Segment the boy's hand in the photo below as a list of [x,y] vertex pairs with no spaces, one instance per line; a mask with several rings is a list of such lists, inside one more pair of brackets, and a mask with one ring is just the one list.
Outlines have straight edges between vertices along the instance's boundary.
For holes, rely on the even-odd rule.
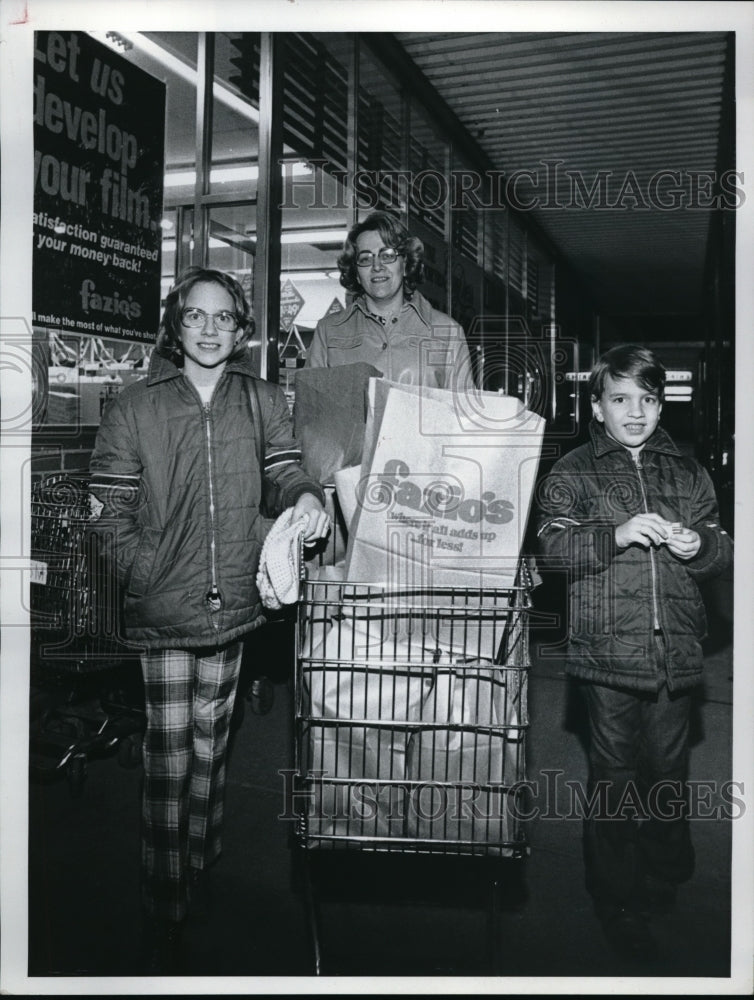
[[634,543],[646,548],[652,545],[659,545],[666,541],[671,532],[671,524],[659,515],[652,513],[640,513],[615,529],[615,538],[618,548],[625,548]]
[[292,518],[293,523],[306,515],[308,522],[304,535],[304,541],[311,543],[326,536],[330,527],[329,517],[317,497],[309,493],[304,493],[299,498],[294,508]]
[[683,527],[679,524],[674,524],[665,543],[669,551],[682,560],[688,560],[694,557],[701,547],[701,538],[697,532],[692,529]]

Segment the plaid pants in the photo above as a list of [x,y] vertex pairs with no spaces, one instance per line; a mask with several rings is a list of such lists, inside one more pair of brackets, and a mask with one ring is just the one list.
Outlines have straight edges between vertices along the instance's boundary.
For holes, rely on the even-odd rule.
[[229,729],[241,663],[242,643],[234,643],[220,649],[180,650],[170,649],[150,651],[141,655],[144,682],[147,725],[144,743],[144,784],[142,810],[142,853],[143,899],[146,909],[155,916],[178,921],[185,916],[188,905],[188,868],[204,869],[220,854],[226,757]]

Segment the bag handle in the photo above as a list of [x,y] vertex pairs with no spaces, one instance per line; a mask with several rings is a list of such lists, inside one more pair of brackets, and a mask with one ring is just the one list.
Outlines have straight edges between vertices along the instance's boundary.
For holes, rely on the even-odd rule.
[[258,424],[258,431],[256,435],[257,454],[261,483],[261,494],[259,510],[263,517],[274,521],[284,511],[283,498],[283,492],[278,484],[265,473],[265,459],[266,453],[265,432],[262,414],[262,410],[257,381],[252,378],[249,388],[249,398],[253,419]]
[[252,378],[250,381],[249,392],[249,396],[253,419],[257,427],[256,441],[258,462],[260,475],[264,476],[264,460],[266,450],[264,432],[264,428],[258,391],[256,381]]

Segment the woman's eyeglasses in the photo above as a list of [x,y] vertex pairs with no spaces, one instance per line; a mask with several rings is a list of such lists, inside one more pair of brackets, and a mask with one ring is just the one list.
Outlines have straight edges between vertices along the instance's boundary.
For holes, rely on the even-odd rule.
[[372,267],[376,255],[380,262],[385,265],[395,263],[398,257],[404,255],[396,249],[389,247],[382,247],[375,256],[374,252],[365,250],[360,252],[356,255],[356,263],[359,268]]
[[222,332],[235,332],[239,326],[239,319],[235,313],[225,310],[215,313],[208,313],[201,309],[194,307],[187,307],[181,311],[181,323],[188,328],[203,328],[209,319],[212,319],[215,329]]

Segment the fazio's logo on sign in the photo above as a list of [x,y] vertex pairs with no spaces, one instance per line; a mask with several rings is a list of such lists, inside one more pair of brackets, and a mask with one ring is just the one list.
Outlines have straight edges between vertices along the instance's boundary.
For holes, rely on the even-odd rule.
[[407,508],[421,515],[474,524],[484,521],[491,524],[506,524],[514,518],[514,506],[510,501],[497,498],[494,492],[486,491],[479,497],[466,497],[464,487],[460,480],[446,476],[442,479],[430,475],[426,477],[427,485],[421,485],[406,463],[400,460],[389,460],[385,465],[383,473],[363,479],[360,485],[360,502],[371,510],[388,510],[395,506]]

